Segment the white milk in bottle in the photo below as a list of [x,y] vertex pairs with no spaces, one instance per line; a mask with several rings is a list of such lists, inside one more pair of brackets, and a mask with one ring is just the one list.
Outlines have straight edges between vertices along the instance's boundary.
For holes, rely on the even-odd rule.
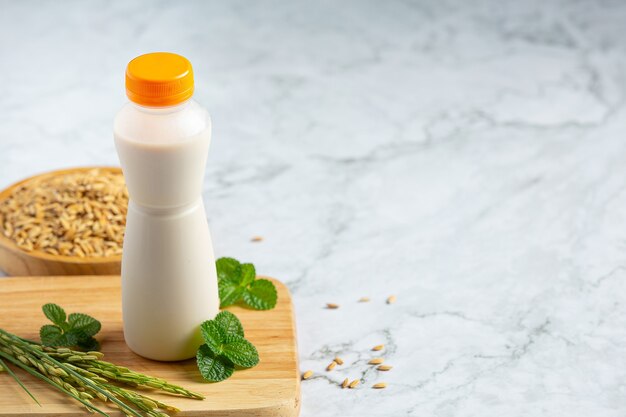
[[193,357],[202,341],[199,331],[199,324],[215,317],[219,310],[218,286],[212,245],[201,194],[206,161],[211,135],[211,122],[208,112],[193,100],[193,73],[191,63],[185,58],[176,54],[159,52],[140,56],[129,62],[126,73],[126,91],[130,101],[118,113],[114,122],[114,138],[130,197],[122,259],[122,293],[124,334],[127,345],[136,353],[147,358],[164,361],[184,360]]

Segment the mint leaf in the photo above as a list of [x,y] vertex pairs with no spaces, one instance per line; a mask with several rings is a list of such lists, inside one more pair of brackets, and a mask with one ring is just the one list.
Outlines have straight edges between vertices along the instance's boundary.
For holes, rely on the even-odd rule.
[[198,367],[203,377],[210,381],[220,381],[231,376],[236,366],[246,368],[253,367],[259,363],[259,356],[256,347],[243,337],[244,331],[240,321],[235,315],[227,311],[222,311],[212,320],[205,321],[199,328],[206,343],[200,347],[197,353],[197,359]]
[[55,325],[45,325],[40,330],[40,336],[43,345],[52,346],[57,346],[72,347],[76,346],[85,350],[99,350],[99,343],[92,337],[101,330],[101,323],[89,315],[78,313],[72,313],[67,317],[65,311],[60,306],[50,303],[42,307],[45,316],[52,321]]
[[89,337],[89,338],[82,339],[77,342],[76,345],[82,349],[86,351],[97,351],[100,349],[100,345],[98,341],[94,338],[93,337]]
[[93,336],[99,332],[101,328],[101,323],[92,317],[88,315],[80,313],[73,313],[69,315],[68,322],[70,327],[69,331],[73,333],[77,334],[79,339],[87,339]]
[[258,310],[268,310],[275,307],[277,300],[277,292],[273,283],[266,279],[258,279],[252,283],[248,289],[244,292],[243,297],[245,303],[251,307]]
[[75,346],[78,340],[74,334],[63,333],[61,328],[57,326],[53,325],[44,325],[40,330],[40,337],[43,345],[48,346],[59,346],[68,347]]
[[222,354],[222,347],[225,340],[226,335],[220,326],[213,320],[209,320],[202,323],[200,328],[202,336],[207,345],[212,351],[218,355]]
[[216,315],[214,320],[219,327],[223,330],[223,332],[226,336],[231,335],[237,335],[243,337],[244,333],[243,327],[240,321],[234,314],[227,311],[223,311]]
[[219,281],[219,288],[220,307],[226,307],[235,303],[240,300],[245,290],[245,288],[238,286],[226,281]]
[[233,258],[222,257],[224,258],[219,258],[216,262],[217,275],[219,280],[225,280],[230,282],[234,284],[239,284],[240,282],[242,270],[240,262]]
[[60,346],[64,346],[68,347],[77,346],[79,339],[76,334],[70,333],[65,333],[63,342],[58,345]]
[[197,360],[198,368],[203,378],[209,381],[216,382],[224,380],[230,377],[234,370],[234,365],[230,360],[223,356],[219,356],[212,352],[206,345],[202,345],[197,352]]
[[60,326],[65,323],[66,319],[66,314],[62,307],[52,303],[49,303],[42,306],[43,314],[51,321],[58,326]]
[[256,277],[256,273],[254,265],[250,263],[246,263],[241,265],[241,278],[240,285],[246,287],[252,283],[255,279]]
[[48,346],[54,346],[63,341],[64,339],[63,333],[61,328],[55,325],[43,325],[40,330],[40,338],[43,345]]
[[241,336],[235,335],[228,335],[225,339],[225,343],[223,346],[223,355],[225,356],[236,365],[247,368],[252,367],[258,364],[259,360],[257,349],[251,343]]
[[246,263],[242,264],[234,258],[219,258],[216,262],[216,267],[219,279],[218,284],[220,303],[222,308],[238,303],[243,300],[248,307],[259,310],[267,310],[275,307],[277,299],[277,292],[275,286],[271,281],[264,279],[256,280],[256,271],[254,265],[250,263]]

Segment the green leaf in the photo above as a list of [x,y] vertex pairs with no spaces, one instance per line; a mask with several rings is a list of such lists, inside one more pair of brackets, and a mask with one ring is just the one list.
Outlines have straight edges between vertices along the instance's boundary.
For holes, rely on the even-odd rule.
[[216,260],[216,268],[219,279],[218,284],[219,288],[220,306],[222,308],[244,301],[250,308],[260,310],[268,310],[275,307],[277,300],[277,292],[275,287],[271,281],[263,279],[257,280],[255,266],[250,263],[246,263],[242,264],[234,258],[229,258],[223,257]]
[[197,352],[197,361],[198,367],[203,378],[209,381],[216,382],[224,380],[230,377],[234,370],[234,365],[230,360],[223,356],[219,356],[215,354],[209,349],[207,345],[202,345]]
[[259,310],[268,310],[275,307],[277,300],[277,292],[273,283],[266,279],[258,279],[252,283],[248,289],[244,292],[243,297],[245,303],[252,308]]
[[227,311],[223,311],[216,315],[214,320],[219,327],[223,330],[223,334],[226,336],[234,334],[243,337],[244,333],[243,327],[240,321],[234,314]]
[[252,283],[255,279],[256,277],[256,273],[254,265],[250,263],[246,263],[241,265],[241,280],[240,284],[241,286],[246,287]]
[[53,303],[49,303],[42,306],[43,314],[51,321],[58,326],[61,326],[66,320],[66,314],[63,308]]
[[80,313],[73,313],[67,316],[63,308],[55,304],[49,303],[41,307],[46,317],[50,319],[55,325],[47,325],[42,327],[40,331],[40,337],[43,345],[52,346],[64,346],[69,347],[78,346],[86,350],[99,350],[99,343],[92,337],[101,330],[101,323],[88,315]]
[[220,326],[213,320],[209,320],[202,323],[200,328],[201,334],[207,345],[212,351],[218,355],[222,355],[222,347],[225,340],[226,335]]
[[247,368],[252,367],[258,364],[259,360],[258,352],[254,345],[241,336],[231,334],[226,337],[224,346],[223,347],[223,354],[236,365]]
[[101,323],[92,317],[88,315],[80,313],[71,313],[68,320],[70,327],[70,332],[76,334],[78,339],[86,339],[93,336],[99,332],[101,328]]
[[43,325],[40,330],[40,338],[43,345],[48,346],[54,346],[58,343],[65,339],[61,328],[57,326],[53,325]]
[[222,308],[234,304],[239,301],[244,293],[245,289],[242,287],[233,284],[228,281],[223,280],[218,282],[219,290],[220,305]]
[[89,337],[84,339],[78,340],[78,341],[76,345],[80,348],[85,351],[96,351],[100,350],[100,344],[96,339],[92,337]]
[[230,282],[234,284],[240,284],[242,270],[240,262],[233,258],[221,257],[216,262],[216,266],[218,278],[220,280],[225,280]]
[[252,344],[243,337],[244,331],[240,321],[235,315],[227,311],[222,311],[212,320],[205,321],[200,327],[201,334],[205,341],[197,353],[198,366],[204,378],[211,381],[218,381],[228,378],[232,373],[235,366],[248,368],[257,365],[259,361],[258,351]]
[[63,336],[63,339],[59,341],[57,345],[54,346],[60,346],[71,347],[76,346],[79,340],[79,339],[76,334],[66,332]]

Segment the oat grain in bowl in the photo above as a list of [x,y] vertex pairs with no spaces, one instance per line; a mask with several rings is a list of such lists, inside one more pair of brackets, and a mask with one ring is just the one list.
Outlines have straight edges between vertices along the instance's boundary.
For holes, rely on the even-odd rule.
[[86,257],[101,257],[121,254],[126,218],[128,195],[122,174],[94,168],[90,171],[66,173],[33,179],[23,183],[5,199],[0,202],[0,232],[9,239],[26,251],[39,251],[55,255]]

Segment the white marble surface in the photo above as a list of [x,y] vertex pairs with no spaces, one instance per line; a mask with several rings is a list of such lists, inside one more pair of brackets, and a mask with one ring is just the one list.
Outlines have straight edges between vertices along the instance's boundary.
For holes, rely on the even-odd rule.
[[[619,1],[457,1],[406,2],[358,1],[284,2],[0,2],[0,182],[2,186],[34,173],[67,166],[118,163],[110,131],[113,116],[124,101],[123,76],[125,63],[137,54],[155,50],[177,51],[189,57],[196,67],[197,99],[209,108],[214,118],[214,137],[206,175],[205,199],[217,253],[255,262],[260,272],[286,280],[295,295],[302,369],[313,369],[318,375],[303,384],[302,416],[624,416],[626,412],[626,21],[626,3]],[[381,376],[364,365],[376,343],[386,343],[384,357],[395,369]],[[345,377],[365,379],[357,391],[339,390],[337,384]],[[322,370],[336,353],[348,363],[329,374]],[[375,391],[369,386],[383,379],[388,389]],[[398,294],[397,304],[384,305],[386,295]],[[336,311],[322,309],[329,300],[342,306]],[[369,305],[355,302],[365,294],[373,298]],[[252,235],[264,236],[263,243],[249,243]]]

